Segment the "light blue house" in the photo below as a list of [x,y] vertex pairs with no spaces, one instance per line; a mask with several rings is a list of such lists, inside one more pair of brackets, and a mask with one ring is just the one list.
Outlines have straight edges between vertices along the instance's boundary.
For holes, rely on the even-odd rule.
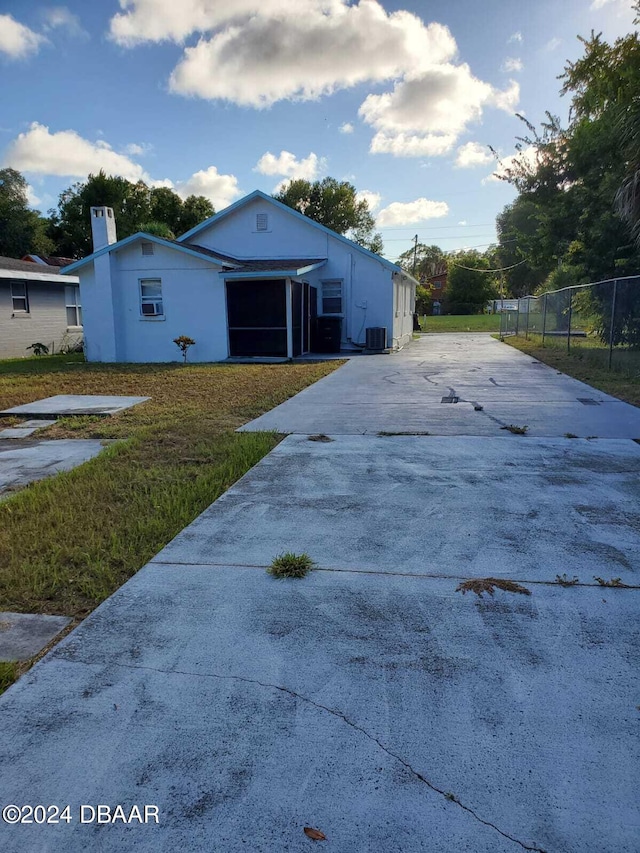
[[189,351],[189,361],[208,362],[237,357],[291,358],[313,351],[355,350],[365,346],[368,328],[386,329],[386,346],[396,350],[412,339],[416,281],[397,266],[257,190],[208,219],[174,241],[139,233],[118,242],[112,209],[104,207],[91,208],[94,253],[66,268],[63,272],[79,275],[87,359],[91,361],[118,362],[167,362],[181,357],[172,339],[186,334],[197,342]]

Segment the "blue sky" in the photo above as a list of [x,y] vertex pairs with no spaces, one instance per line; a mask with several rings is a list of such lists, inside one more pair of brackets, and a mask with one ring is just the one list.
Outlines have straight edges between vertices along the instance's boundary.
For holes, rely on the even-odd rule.
[[486,245],[495,239],[495,216],[515,195],[509,186],[490,177],[497,167],[487,151],[490,144],[507,159],[524,128],[515,112],[538,124],[548,109],[565,117],[568,105],[558,94],[563,65],[582,53],[576,35],[601,30],[609,40],[632,29],[631,0],[446,0],[394,2],[369,0],[205,0],[71,0],[63,5],[19,0],[0,0],[0,164],[20,169],[30,182],[33,205],[44,211],[55,205],[61,190],[99,170],[174,188],[182,197],[192,192],[209,196],[218,210],[255,188],[270,192],[290,177],[347,179],[368,196],[385,241],[385,255],[392,259],[411,246],[413,236],[446,249]]

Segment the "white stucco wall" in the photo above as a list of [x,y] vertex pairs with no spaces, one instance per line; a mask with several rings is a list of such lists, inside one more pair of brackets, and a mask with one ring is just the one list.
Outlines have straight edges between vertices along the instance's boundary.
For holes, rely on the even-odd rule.
[[387,343],[395,348],[401,348],[412,340],[413,328],[413,314],[415,310],[415,284],[411,279],[401,274],[394,274],[393,279],[394,300],[393,311],[393,341]]
[[[179,361],[182,355],[172,340],[182,335],[191,336],[197,343],[189,349],[188,360],[195,362],[217,361],[228,357],[228,348],[224,283],[217,274],[220,267],[178,251],[154,244],[154,256],[142,256],[141,242],[136,242],[111,254],[112,308],[106,294],[96,281],[93,264],[89,264],[80,270],[81,295],[87,306],[85,317],[86,354],[89,361],[149,362]],[[142,317],[140,303],[140,278],[159,278],[162,284],[163,318]],[[109,321],[110,312],[113,317],[113,327]]]
[[[386,326],[389,346],[394,335],[392,271],[378,260],[363,254],[353,247],[293,215],[260,199],[256,199],[208,228],[193,236],[188,242],[242,258],[328,258],[327,263],[320,269],[302,277],[318,288],[318,312],[322,313],[321,284],[323,280],[341,280],[343,284],[343,344],[364,343],[366,326]],[[265,233],[256,231],[256,216],[260,212],[268,215],[268,229]]]

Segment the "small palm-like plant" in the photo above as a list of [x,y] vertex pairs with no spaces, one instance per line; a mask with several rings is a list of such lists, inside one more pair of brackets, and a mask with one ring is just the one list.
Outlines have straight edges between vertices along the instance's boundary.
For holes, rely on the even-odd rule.
[[32,350],[34,355],[36,356],[49,355],[49,350],[48,346],[40,342],[36,342],[25,348],[28,350]]
[[173,340],[180,350],[183,356],[183,360],[186,365],[187,359],[187,354],[188,350],[191,346],[195,345],[196,341],[190,337],[185,335],[182,335]]

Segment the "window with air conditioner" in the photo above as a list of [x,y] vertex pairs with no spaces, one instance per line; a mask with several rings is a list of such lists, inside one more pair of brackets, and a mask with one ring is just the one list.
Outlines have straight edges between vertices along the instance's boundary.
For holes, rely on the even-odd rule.
[[334,280],[322,282],[322,314],[343,314],[342,280]]
[[79,287],[66,285],[65,288],[65,300],[67,323],[67,327],[82,327],[82,312],[80,302]]
[[14,314],[20,313],[21,314],[29,313],[29,303],[26,282],[12,282],[11,287],[12,309]]
[[160,317],[164,317],[161,279],[141,279],[140,284],[141,313],[144,318]]

